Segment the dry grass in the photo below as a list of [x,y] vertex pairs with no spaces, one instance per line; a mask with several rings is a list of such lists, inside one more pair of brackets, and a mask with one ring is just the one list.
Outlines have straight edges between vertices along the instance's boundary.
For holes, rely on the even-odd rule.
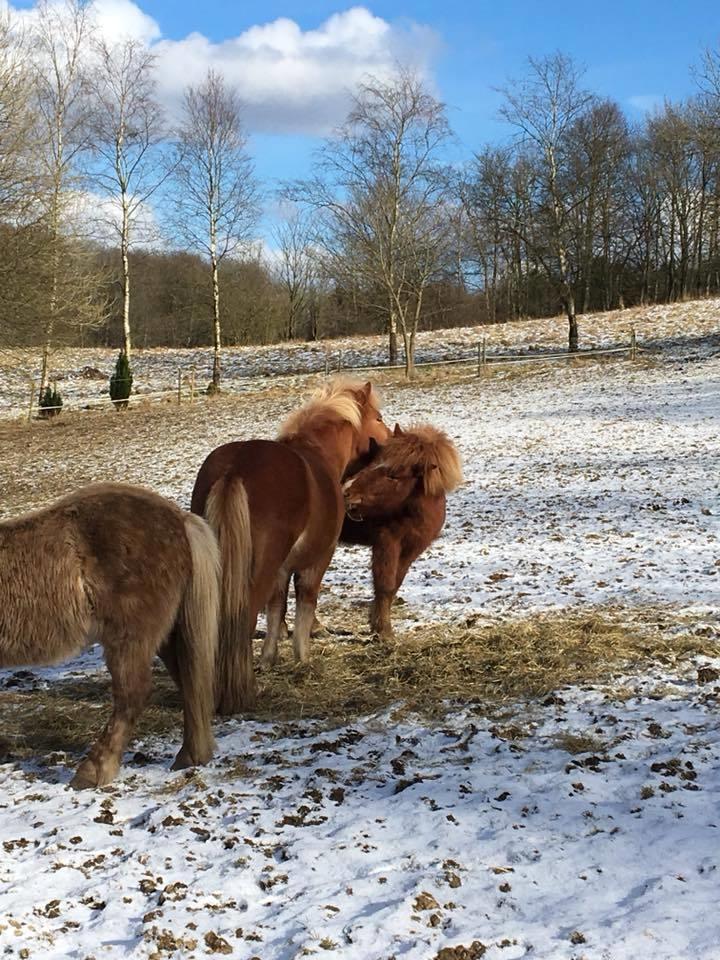
[[[718,641],[689,632],[671,636],[655,627],[623,624],[610,615],[544,616],[506,623],[464,626],[428,624],[401,634],[396,642],[381,641],[360,631],[356,614],[345,613],[342,635],[331,635],[313,641],[313,658],[309,666],[297,667],[290,659],[289,643],[282,649],[285,658],[277,668],[259,676],[259,697],[254,719],[284,721],[318,717],[332,726],[397,705],[400,712],[416,712],[429,718],[443,716],[449,703],[469,704],[493,714],[502,706],[543,697],[571,683],[609,683],[624,669],[654,661],[669,664],[696,654],[719,655]],[[101,672],[60,681],[46,689],[24,692],[0,691],[3,725],[0,737],[0,760],[83,751],[104,723],[109,713],[110,693],[108,677]],[[179,700],[171,681],[158,666],[154,699],[141,718],[137,737],[180,737],[181,716]]]
[[447,701],[494,705],[547,696],[551,692],[569,684],[608,681],[622,669],[652,660],[670,664],[680,657],[703,653],[719,655],[719,642],[689,632],[669,637],[659,629],[639,624],[627,625],[611,614],[544,615],[498,624],[459,625],[428,623],[401,634],[396,642],[379,640],[361,632],[356,621],[344,624],[346,637],[314,640],[312,660],[306,668],[287,661],[259,680],[259,716],[264,719],[314,717],[343,721],[402,702],[407,710],[431,716],[446,711]]
[[[158,438],[162,438],[171,450],[182,450],[186,439],[207,434],[207,423],[219,417],[229,419],[244,401],[240,397],[222,397],[186,405],[138,403],[122,413],[111,410],[68,411],[50,421],[0,422],[0,445],[4,454],[0,468],[0,516],[15,515],[50,501],[95,480],[126,480],[151,486],[159,479],[174,480],[173,469],[190,483],[200,465],[201,457],[188,462],[179,455],[177,463],[170,464],[167,457],[158,457]],[[117,464],[118,450],[125,451],[125,460],[119,469]],[[153,476],[149,476],[149,466],[155,468]]]

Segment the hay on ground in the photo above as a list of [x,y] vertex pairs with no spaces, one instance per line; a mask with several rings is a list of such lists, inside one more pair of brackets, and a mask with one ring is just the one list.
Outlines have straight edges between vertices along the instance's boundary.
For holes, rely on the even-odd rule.
[[[293,663],[290,643],[283,644],[281,664],[258,677],[258,704],[253,719],[286,721],[315,718],[337,725],[396,705],[399,710],[437,718],[446,712],[449,704],[472,705],[489,713],[504,705],[546,697],[567,685],[587,683],[611,683],[622,671],[654,661],[671,664],[686,656],[720,654],[718,641],[700,632],[668,630],[640,623],[626,624],[616,617],[597,614],[541,616],[498,624],[426,624],[399,634],[397,641],[384,641],[370,636],[361,625],[360,614],[345,611],[342,627],[313,641],[311,662],[303,667]],[[110,687],[108,675],[102,671],[67,678],[37,689],[0,691],[3,726],[0,736],[0,761],[52,754],[83,752],[105,723],[110,711]],[[182,713],[179,698],[171,680],[158,664],[152,701],[141,717],[136,738],[181,738]]]

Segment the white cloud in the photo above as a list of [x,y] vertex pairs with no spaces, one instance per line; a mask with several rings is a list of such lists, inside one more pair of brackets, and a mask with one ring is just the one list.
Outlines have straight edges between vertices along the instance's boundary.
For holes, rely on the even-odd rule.
[[330,17],[316,29],[304,31],[292,20],[284,18],[250,28],[238,36],[215,44],[197,32],[179,41],[162,40],[154,48],[158,56],[160,90],[168,101],[178,98],[187,85],[200,82],[210,67],[222,73],[228,82],[236,87],[246,107],[246,119],[250,129],[267,132],[325,133],[341,121],[347,112],[348,92],[366,75],[390,76],[398,61],[410,62],[425,71],[439,42],[431,30],[412,24],[401,27],[392,25],[361,7],[355,7]]
[[[93,5],[99,28],[110,40],[129,35],[144,42],[157,54],[159,94],[170,108],[177,106],[187,85],[200,83],[210,67],[222,73],[229,84],[236,88],[246,107],[246,121],[251,131],[325,133],[341,122],[347,111],[348,93],[365,75],[390,76],[398,62],[411,65],[426,75],[440,44],[439,37],[429,28],[413,22],[390,23],[360,5],[332,15],[315,29],[304,30],[288,17],[251,27],[240,34],[215,43],[197,31],[180,40],[163,39],[160,25],[131,0],[94,0]],[[32,18],[32,10],[20,14]]]
[[[154,19],[143,12],[133,0],[93,0],[91,6],[93,18],[101,32],[108,38],[117,40],[130,37],[149,44],[161,38],[161,29]],[[37,17],[37,6],[14,9],[12,5],[0,0],[0,10],[6,9],[11,10],[15,18],[30,25]],[[58,17],[62,17],[65,6],[64,0],[48,0],[48,6]]]
[[[119,243],[121,227],[121,212],[120,201],[116,198],[89,190],[76,190],[68,199],[68,204],[65,214],[66,225],[72,234],[86,237],[104,245],[113,246]],[[131,218],[131,243],[134,248],[157,246],[163,239],[161,230],[156,218],[155,210],[150,202],[138,203]]]
[[94,14],[99,30],[109,39],[118,39],[122,37],[129,37],[149,44],[160,39],[162,35],[158,23],[151,17],[143,12],[138,5],[130,0],[94,0],[93,4]]

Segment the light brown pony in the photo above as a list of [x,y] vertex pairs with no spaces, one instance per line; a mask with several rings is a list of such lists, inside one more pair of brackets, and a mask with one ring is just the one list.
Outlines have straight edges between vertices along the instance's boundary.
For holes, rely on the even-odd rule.
[[371,463],[345,482],[344,491],[347,514],[341,533],[341,542],[372,546],[372,570],[374,597],[370,615],[371,630],[384,637],[392,637],[391,606],[410,566],[440,533],[446,517],[446,495],[462,483],[463,477],[459,453],[447,435],[428,424],[421,424],[404,431],[397,424],[392,438],[378,448]]
[[159,652],[179,686],[184,701],[184,740],[172,769],[205,763],[212,757],[214,744],[211,726],[219,602],[219,554],[214,535],[205,522],[150,491],[125,484],[97,484],[82,489],[43,509],[0,524],[0,667],[52,663],[69,658],[92,642],[101,642],[112,681],[113,710],[106,727],[76,771],[71,785],[81,788],[107,785],[115,776],[134,727],[152,688],[152,659]]
[[378,401],[371,384],[337,378],[315,393],[307,404],[288,418],[275,441],[256,440],[228,443],[212,451],[200,469],[192,495],[191,510],[206,517],[219,538],[223,571],[223,591],[216,696],[217,709],[224,714],[235,713],[254,704],[252,640],[259,611],[267,608],[267,631],[262,653],[263,666],[275,663],[285,615],[289,580],[294,575],[297,605],[293,640],[296,659],[306,661],[309,655],[309,641],[320,585],[335,549],[345,513],[340,479],[349,463],[367,452],[371,439],[381,441],[390,436],[378,410]]

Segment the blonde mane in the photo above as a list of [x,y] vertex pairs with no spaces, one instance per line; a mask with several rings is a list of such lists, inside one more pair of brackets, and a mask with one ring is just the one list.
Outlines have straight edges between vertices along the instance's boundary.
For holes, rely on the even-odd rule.
[[[347,377],[335,377],[314,391],[309,400],[299,409],[290,414],[282,425],[278,437],[282,439],[317,429],[330,424],[347,422],[356,430],[361,430],[363,419],[363,407],[357,395],[367,386],[362,381]],[[379,409],[379,398],[372,387],[368,400],[369,405],[375,410]]]
[[393,436],[382,448],[378,462],[382,462],[390,471],[394,469],[401,472],[409,467],[419,467],[422,471],[424,493],[431,496],[436,496],[453,491],[464,481],[461,459],[456,447],[444,432],[428,424],[415,424],[398,436]]

